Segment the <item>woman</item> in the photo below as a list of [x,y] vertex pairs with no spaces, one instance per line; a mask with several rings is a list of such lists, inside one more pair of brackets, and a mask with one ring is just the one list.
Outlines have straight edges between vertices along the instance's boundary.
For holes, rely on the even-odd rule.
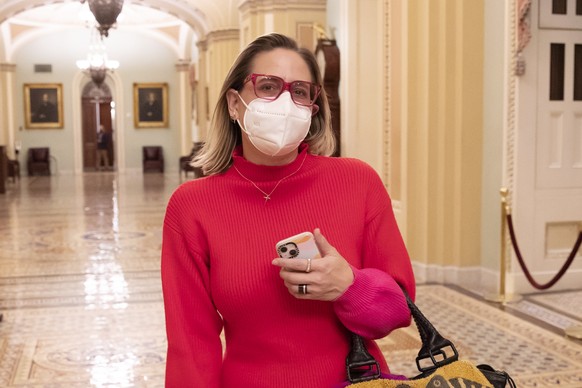
[[[164,226],[162,254],[162,276],[168,343],[166,387],[330,387],[346,379],[345,358],[349,350],[349,329],[367,339],[369,350],[380,362],[385,373],[388,369],[379,349],[371,339],[383,337],[395,329],[410,324],[410,316],[400,285],[414,297],[414,280],[410,262],[393,214],[389,197],[379,177],[371,167],[355,159],[329,157],[334,146],[327,99],[321,88],[321,77],[314,56],[306,50],[298,48],[294,40],[278,34],[270,34],[256,39],[239,55],[225,81],[214,114],[212,128],[204,148],[193,164],[203,169],[206,177],[185,183],[176,190],[168,204]],[[304,231],[313,231],[322,258],[312,260],[275,258],[277,241]],[[220,338],[223,328],[225,339],[224,353]]]

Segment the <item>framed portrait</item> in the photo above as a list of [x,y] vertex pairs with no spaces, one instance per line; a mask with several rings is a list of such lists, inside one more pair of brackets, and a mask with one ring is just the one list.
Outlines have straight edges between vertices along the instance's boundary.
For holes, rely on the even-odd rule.
[[134,123],[136,128],[168,128],[168,87],[167,83],[134,83]]
[[56,129],[63,128],[63,107],[62,84],[24,84],[24,98],[25,120],[25,127],[29,129]]

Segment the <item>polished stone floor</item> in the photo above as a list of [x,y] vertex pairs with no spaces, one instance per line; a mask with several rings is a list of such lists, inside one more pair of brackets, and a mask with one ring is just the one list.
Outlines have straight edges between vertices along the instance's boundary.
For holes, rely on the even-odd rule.
[[[0,313],[4,314],[0,327],[0,387],[162,387],[166,346],[159,270],[162,220],[166,201],[181,181],[177,174],[118,175],[111,171],[77,176],[26,177],[15,183],[8,183],[8,192],[0,195]],[[461,357],[509,371],[519,387],[582,387],[582,342],[566,338],[563,334],[564,328],[582,324],[582,290],[531,295],[507,308],[487,303],[466,290],[435,285],[419,285],[418,305],[441,332],[456,344]],[[416,374],[414,360],[419,347],[418,333],[413,327],[400,330],[379,342],[395,372],[412,376]]]

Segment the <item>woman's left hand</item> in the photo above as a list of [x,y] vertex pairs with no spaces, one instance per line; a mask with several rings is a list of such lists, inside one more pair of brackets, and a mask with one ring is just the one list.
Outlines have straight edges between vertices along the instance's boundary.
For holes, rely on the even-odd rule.
[[[281,268],[280,275],[289,291],[293,296],[299,299],[307,299],[328,301],[332,301],[340,297],[353,282],[354,278],[353,272],[349,264],[325,238],[321,233],[319,229],[315,229],[314,232],[315,241],[323,258],[312,259],[311,262],[310,272],[305,272],[308,268],[308,260],[304,259],[288,259],[278,258],[273,260],[272,264]],[[300,293],[301,289],[300,285],[306,285],[306,293]]]

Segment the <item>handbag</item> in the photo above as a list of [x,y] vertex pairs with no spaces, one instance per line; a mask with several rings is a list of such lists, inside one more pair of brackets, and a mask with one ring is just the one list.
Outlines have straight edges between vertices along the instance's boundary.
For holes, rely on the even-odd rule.
[[460,360],[458,353],[453,343],[442,336],[403,290],[407,303],[419,332],[422,344],[421,348],[416,359],[416,366],[421,374],[408,379],[395,376],[386,376],[381,374],[379,364],[367,350],[363,340],[359,335],[351,332],[351,349],[346,359],[346,368],[349,383],[345,387],[356,388],[409,388],[432,387],[450,387],[495,388],[516,387],[511,377],[504,371],[499,371],[488,365],[475,365],[468,361]]

